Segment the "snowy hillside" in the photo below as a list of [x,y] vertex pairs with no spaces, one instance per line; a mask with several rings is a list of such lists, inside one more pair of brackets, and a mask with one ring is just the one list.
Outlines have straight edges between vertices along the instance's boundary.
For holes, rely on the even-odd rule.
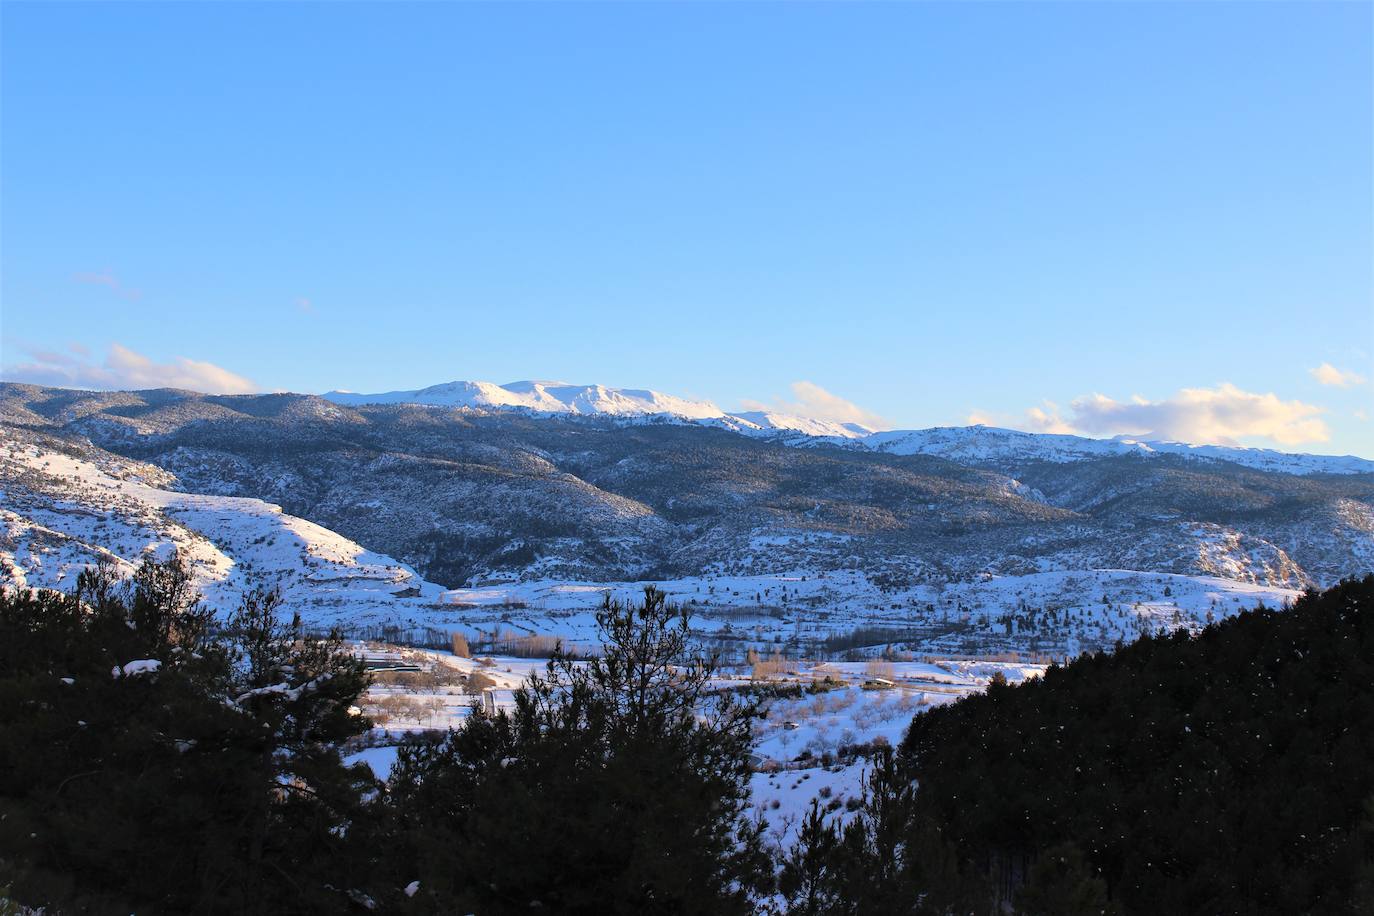
[[1146,445],[1115,440],[1097,440],[1068,435],[1030,433],[984,426],[946,427],[919,430],[893,430],[874,433],[861,439],[857,444],[884,453],[900,455],[933,455],[960,463],[978,463],[1040,461],[1066,462],[1087,458],[1128,454],[1148,455],[1152,450]]
[[98,462],[45,447],[45,443],[7,437],[0,446],[0,579],[20,586],[68,588],[81,570],[102,558],[113,561],[127,575],[145,555],[163,557],[174,549],[191,564],[196,584],[212,607],[227,613],[245,589],[260,585],[280,588],[288,612],[297,611],[310,624],[357,623],[409,613],[442,590],[422,579],[409,566],[366,549],[314,523],[284,514],[279,507],[256,499],[188,494],[167,489],[176,484],[172,475],[151,466],[104,457]]
[[781,434],[781,438],[801,441],[808,437],[848,440],[859,440],[875,431],[856,423],[840,423],[833,421],[765,411],[744,411],[724,417],[720,425],[748,435],[769,436]]
[[1154,441],[1143,444],[1156,453],[1181,455],[1188,458],[1222,460],[1261,470],[1302,475],[1319,473],[1328,474],[1349,474],[1374,473],[1374,461],[1356,456],[1333,456],[1287,453],[1269,449],[1199,445],[1177,442]]
[[932,455],[965,464],[1005,465],[1035,461],[1068,462],[1120,455],[1151,457],[1168,454],[1196,460],[1226,461],[1261,470],[1298,475],[1374,473],[1374,461],[1352,456],[1328,456],[1285,453],[1267,449],[1192,445],[1176,442],[1147,441],[1126,437],[1094,439],[1070,435],[1033,433],[983,426],[970,426],[876,432],[858,439],[853,444],[890,454],[905,455]]

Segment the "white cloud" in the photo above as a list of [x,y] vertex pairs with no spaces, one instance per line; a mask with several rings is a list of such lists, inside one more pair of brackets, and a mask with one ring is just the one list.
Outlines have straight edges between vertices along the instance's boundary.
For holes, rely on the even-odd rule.
[[97,365],[83,349],[72,344],[73,355],[45,350],[28,350],[29,362],[5,368],[4,375],[9,380],[62,387],[122,390],[171,387],[210,393],[233,394],[253,393],[260,389],[249,379],[211,363],[178,357],[167,363],[160,363],[117,343],[112,343],[103,364]]
[[796,401],[779,399],[770,404],[746,400],[741,403],[745,410],[764,411],[843,423],[857,423],[873,429],[883,429],[890,426],[884,418],[832,393],[810,381],[796,381],[790,386]]
[[1060,416],[1060,407],[1053,402],[1046,400],[1039,406],[1028,408],[1026,414],[1028,425],[1036,432],[1059,434],[1075,434],[1077,430]]
[[1348,387],[1361,384],[1365,381],[1365,377],[1353,371],[1340,369],[1325,361],[1319,366],[1308,371],[1323,386]]
[[133,301],[139,300],[142,296],[141,290],[127,286],[109,270],[94,272],[78,272],[71,277],[75,282],[87,285],[103,286],[122,298]]
[[1070,415],[1065,417],[1053,403],[1031,408],[1026,413],[1025,427],[1038,432],[1064,432],[1103,436],[1123,435],[1200,444],[1238,445],[1241,438],[1269,439],[1280,445],[1326,441],[1331,437],[1326,422],[1319,417],[1326,409],[1296,400],[1284,401],[1272,393],[1260,394],[1244,391],[1227,382],[1216,387],[1183,389],[1171,398],[1153,402],[1137,395],[1126,403],[1098,394],[1073,400]]

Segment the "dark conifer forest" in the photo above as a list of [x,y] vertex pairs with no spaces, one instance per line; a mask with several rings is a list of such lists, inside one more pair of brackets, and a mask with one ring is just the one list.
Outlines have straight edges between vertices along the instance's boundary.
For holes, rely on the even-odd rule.
[[406,748],[387,783],[341,761],[338,748],[370,727],[355,707],[368,675],[337,637],[315,639],[279,616],[273,592],[253,592],[226,615],[215,615],[193,595],[184,566],[148,561],[128,583],[99,568],[86,572],[74,593],[0,591],[0,914],[46,906],[45,913],[753,913],[823,914],[1360,913],[1374,908],[1374,576],[1304,596],[1291,609],[1257,609],[1190,635],[1150,638],[1074,661],[1020,687],[996,683],[985,693],[917,715],[899,749],[874,752],[862,801],[839,823],[816,806],[786,849],[772,846],[749,811],[750,727],[761,697],[711,685],[712,661],[693,652],[687,616],[652,589],[630,606],[607,600],[599,615],[605,653],[583,665],[559,655],[517,695],[515,712],[473,713],[462,728]]
[[1301,597],[1290,610],[1259,609],[1208,627],[1198,636],[1146,637],[1111,654],[1087,656],[1016,688],[993,686],[987,693],[916,717],[900,752],[909,777],[922,786],[915,799],[915,820],[928,822],[953,845],[964,868],[980,879],[986,893],[1014,900],[1024,913],[1098,912],[1105,905],[1123,913],[1248,913],[1371,912],[1374,894],[1374,576]]

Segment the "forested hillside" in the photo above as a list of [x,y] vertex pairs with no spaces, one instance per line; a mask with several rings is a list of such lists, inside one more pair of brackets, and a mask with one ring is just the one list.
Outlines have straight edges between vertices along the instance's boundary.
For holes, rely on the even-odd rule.
[[1116,652],[1082,658],[1023,686],[1001,687],[916,717],[900,752],[908,776],[919,784],[913,822],[933,826],[954,845],[965,876],[975,883],[983,900],[1012,898],[1027,913],[1099,912],[1103,905],[1123,913],[1228,913],[1367,912],[1374,903],[1374,577],[1369,577],[1301,598],[1291,610],[1259,609],[1208,628],[1199,636],[1146,637]]

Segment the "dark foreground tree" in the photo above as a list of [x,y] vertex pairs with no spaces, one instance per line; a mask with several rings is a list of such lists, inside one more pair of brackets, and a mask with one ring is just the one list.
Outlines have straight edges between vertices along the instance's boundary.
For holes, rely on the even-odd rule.
[[751,708],[728,693],[707,693],[712,661],[689,655],[687,613],[667,605],[664,594],[650,587],[638,606],[607,600],[597,615],[605,654],[581,664],[560,653],[516,694],[514,714],[474,715],[441,743],[402,753],[389,790],[398,820],[391,884],[421,881],[411,905],[436,912],[609,914],[752,913],[754,895],[767,885],[772,870],[761,843],[761,826],[747,820]]
[[861,805],[842,826],[834,820],[826,821],[816,801],[798,828],[796,843],[783,853],[779,875],[779,890],[788,916],[844,916],[942,914],[968,911],[971,898],[959,877],[955,852],[929,821],[917,818],[914,809],[916,787],[907,780],[891,749],[884,749],[876,755],[866,776]]
[[1302,596],[1290,610],[1259,609],[1209,627],[1200,634],[1141,639],[1113,654],[1083,658],[1019,687],[1001,687],[916,717],[901,749],[908,779],[918,782],[912,824],[932,824],[955,844],[963,876],[981,885],[981,909],[1008,904],[1025,913],[1316,913],[1374,912],[1374,836],[1366,806],[1374,791],[1374,581],[1373,576]]
[[15,900],[54,905],[59,912],[336,912],[348,903],[350,868],[358,853],[349,831],[360,824],[362,792],[371,782],[365,773],[342,767],[336,743],[368,726],[347,711],[365,685],[362,666],[334,640],[311,640],[278,619],[276,595],[251,594],[232,618],[229,634],[215,634],[213,613],[199,602],[184,566],[175,560],[144,563],[130,583],[120,583],[106,566],[82,573],[75,594],[2,590],[0,599],[0,886],[9,884]]

